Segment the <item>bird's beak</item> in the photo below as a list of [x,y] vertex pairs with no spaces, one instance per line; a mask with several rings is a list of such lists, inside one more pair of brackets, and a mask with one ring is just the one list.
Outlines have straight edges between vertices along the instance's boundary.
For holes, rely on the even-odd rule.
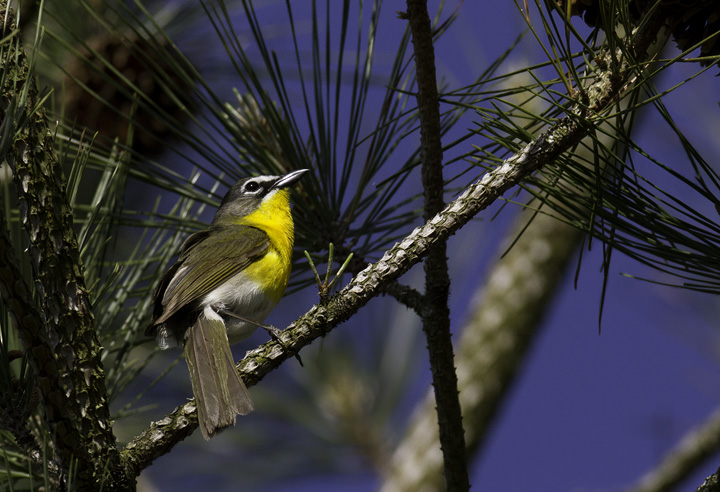
[[309,171],[308,169],[301,169],[287,174],[282,176],[272,185],[272,189],[276,189],[288,187],[300,179],[305,173]]

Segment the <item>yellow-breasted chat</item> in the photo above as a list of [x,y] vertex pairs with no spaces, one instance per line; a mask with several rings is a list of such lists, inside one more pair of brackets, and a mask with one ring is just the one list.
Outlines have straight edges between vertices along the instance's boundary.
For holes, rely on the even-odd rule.
[[301,178],[308,170],[304,169],[280,176],[259,176],[242,179],[228,191],[209,227],[188,237],[181,247],[179,257],[162,278],[153,296],[154,307],[153,320],[145,334],[155,336],[161,349],[183,343],[198,413],[199,427],[207,440],[224,428],[234,424],[237,414],[248,414],[253,408],[248,392],[236,371],[230,345],[250,336],[281,299],[290,276],[294,229],[290,208],[288,187]]

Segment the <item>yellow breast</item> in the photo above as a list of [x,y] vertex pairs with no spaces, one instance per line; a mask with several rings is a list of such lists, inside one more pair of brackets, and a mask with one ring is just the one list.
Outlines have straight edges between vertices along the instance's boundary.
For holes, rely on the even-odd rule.
[[270,249],[264,257],[248,266],[244,273],[261,285],[264,293],[276,303],[281,299],[289,279],[291,268],[291,260],[294,237],[294,228],[289,203],[289,190],[280,189],[272,192],[264,198],[260,206],[253,212],[245,216],[240,220],[241,224],[257,228],[267,233],[270,241]]

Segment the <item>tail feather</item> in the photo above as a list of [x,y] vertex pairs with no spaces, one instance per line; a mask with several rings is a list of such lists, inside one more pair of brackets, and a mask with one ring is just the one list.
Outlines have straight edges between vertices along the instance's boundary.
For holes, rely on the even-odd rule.
[[236,371],[223,320],[216,313],[205,310],[198,318],[195,324],[190,328],[185,344],[185,355],[189,370],[198,413],[199,426],[204,437],[208,440],[225,428],[235,423],[237,414],[244,415],[252,411],[253,406],[247,389]]

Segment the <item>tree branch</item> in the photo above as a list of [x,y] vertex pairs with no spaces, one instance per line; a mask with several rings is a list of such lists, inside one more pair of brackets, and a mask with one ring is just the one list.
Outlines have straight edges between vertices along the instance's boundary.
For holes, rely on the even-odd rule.
[[[417,316],[422,316],[422,311],[425,304],[424,296],[418,290],[394,280],[383,287],[382,294],[386,294],[391,296],[397,301],[416,312]],[[365,268],[368,263],[365,258],[354,253],[346,272],[357,274]],[[336,249],[346,256],[352,253],[349,249],[339,247]]]
[[[36,385],[40,388],[61,388],[60,368],[56,360],[43,325],[43,317],[34,301],[32,291],[25,281],[22,273],[18,266],[20,262],[8,234],[4,208],[0,201],[0,297],[20,332],[24,333],[22,340],[25,351],[34,353],[31,361]],[[37,442],[30,443],[27,435],[18,428],[22,426],[27,427],[27,416],[23,416],[25,421],[14,423],[13,429],[6,429],[12,432],[17,442],[26,448],[37,446]]]
[[414,288],[396,281],[394,281],[383,287],[383,293],[391,296],[400,303],[416,312],[421,317],[424,304],[424,296]]
[[720,492],[720,467],[714,474],[707,478],[701,486],[696,489],[696,492]]
[[84,283],[84,275],[73,225],[72,211],[66,199],[65,184],[54,147],[54,137],[50,131],[27,59],[13,25],[4,23],[6,19],[12,19],[5,0],[0,0],[0,17],[3,21],[1,38],[13,34],[1,52],[0,63],[5,71],[0,102],[0,116],[5,136],[12,137],[11,150],[6,157],[13,173],[22,224],[29,239],[29,251],[41,312],[34,310],[21,311],[28,305],[16,304],[15,317],[21,316],[17,326],[31,364],[38,374],[45,376],[38,383],[54,449],[64,470],[69,471],[72,463],[77,468],[76,483],[80,489],[95,490],[108,475],[115,478],[106,482],[105,490],[123,489],[130,486],[119,467],[120,463],[107,402],[103,369],[100,358],[101,348],[95,331],[93,315]]
[[[447,261],[447,241],[439,241],[431,247],[424,262],[425,282],[425,306],[422,312],[423,330],[426,337],[437,411],[437,425],[439,429],[439,441],[443,456],[445,482],[447,491],[467,491],[470,487],[467,466],[463,424],[455,370],[448,301],[450,285]],[[426,0],[407,0],[407,15],[412,36],[418,92],[417,98],[420,121],[422,176],[424,195],[424,219],[429,220],[444,208],[443,188],[441,129],[431,22],[428,12]]]

